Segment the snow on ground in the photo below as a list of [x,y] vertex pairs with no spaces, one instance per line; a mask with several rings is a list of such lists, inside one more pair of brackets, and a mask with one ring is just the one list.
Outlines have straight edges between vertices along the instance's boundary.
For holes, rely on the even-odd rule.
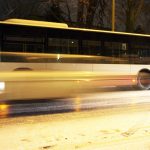
[[138,105],[134,104],[127,107],[110,108],[98,110],[85,111],[81,112],[76,112],[60,114],[55,114],[35,116],[22,117],[14,118],[6,118],[0,119],[0,150],[150,150],[150,108],[148,104],[142,105]]

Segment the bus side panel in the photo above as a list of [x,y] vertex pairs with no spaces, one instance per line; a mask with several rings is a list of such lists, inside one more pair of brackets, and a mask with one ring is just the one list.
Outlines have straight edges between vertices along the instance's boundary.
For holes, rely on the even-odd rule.
[[101,77],[100,76],[100,80],[103,80],[103,82],[101,81],[99,81],[99,84],[103,86],[104,85],[109,87],[110,85],[110,87],[115,86],[130,86],[135,84],[135,82],[133,82],[135,78],[135,75],[131,75],[130,68],[130,64],[94,64],[93,67],[93,71],[95,72],[99,72]]
[[18,70],[22,71],[20,70],[27,71],[25,70],[29,71],[27,70],[38,71],[46,71],[47,70],[46,65],[45,63],[23,63],[19,62],[21,63],[9,62],[1,62],[0,65],[0,71],[13,71],[17,70],[20,71]]
[[78,63],[80,64],[74,63],[47,63],[46,66],[46,70],[59,71],[92,71],[92,68],[93,64],[82,64]]

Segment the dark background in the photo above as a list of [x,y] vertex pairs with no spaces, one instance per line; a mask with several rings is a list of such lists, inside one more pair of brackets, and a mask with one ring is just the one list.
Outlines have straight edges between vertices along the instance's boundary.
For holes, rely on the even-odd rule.
[[[46,21],[61,22],[67,23],[70,26],[101,29],[111,30],[111,26],[112,6],[112,0],[0,0],[0,20],[4,20],[10,18],[15,18],[30,19]],[[149,34],[150,30],[149,23],[150,25],[150,0],[116,0],[115,28],[116,31],[121,31],[142,33]]]

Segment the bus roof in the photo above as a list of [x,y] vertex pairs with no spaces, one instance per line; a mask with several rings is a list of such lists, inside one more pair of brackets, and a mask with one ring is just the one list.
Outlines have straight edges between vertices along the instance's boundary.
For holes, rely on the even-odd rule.
[[123,32],[112,31],[104,30],[91,29],[81,28],[72,27],[68,27],[68,25],[64,23],[57,23],[53,22],[41,21],[32,20],[18,19],[8,19],[4,21],[0,21],[0,24],[20,25],[27,26],[39,27],[54,28],[58,28],[72,30],[82,31],[89,32],[95,32],[104,33],[111,34],[124,35],[135,36],[150,37],[150,35],[148,34],[131,33]]
[[0,21],[0,24],[7,24],[20,25],[31,26],[44,27],[59,28],[68,28],[68,25],[64,23],[58,23],[52,22],[40,21],[32,20],[18,19],[8,19],[4,21]]

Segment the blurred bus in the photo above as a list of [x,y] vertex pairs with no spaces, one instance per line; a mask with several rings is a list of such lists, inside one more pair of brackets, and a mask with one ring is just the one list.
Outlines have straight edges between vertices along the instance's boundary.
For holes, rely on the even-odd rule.
[[[98,75],[104,77],[100,80],[108,80],[102,85],[104,86],[109,84],[109,86],[127,84],[133,85],[137,85],[141,89],[149,89],[150,87],[150,35],[138,34],[115,32],[109,31],[88,29],[68,27],[68,25],[63,23],[55,23],[39,21],[16,19],[11,19],[0,22],[0,72],[7,71],[56,71],[91,72],[95,73],[98,72]],[[114,80],[114,75],[116,75],[115,82],[111,82],[111,79]]]

